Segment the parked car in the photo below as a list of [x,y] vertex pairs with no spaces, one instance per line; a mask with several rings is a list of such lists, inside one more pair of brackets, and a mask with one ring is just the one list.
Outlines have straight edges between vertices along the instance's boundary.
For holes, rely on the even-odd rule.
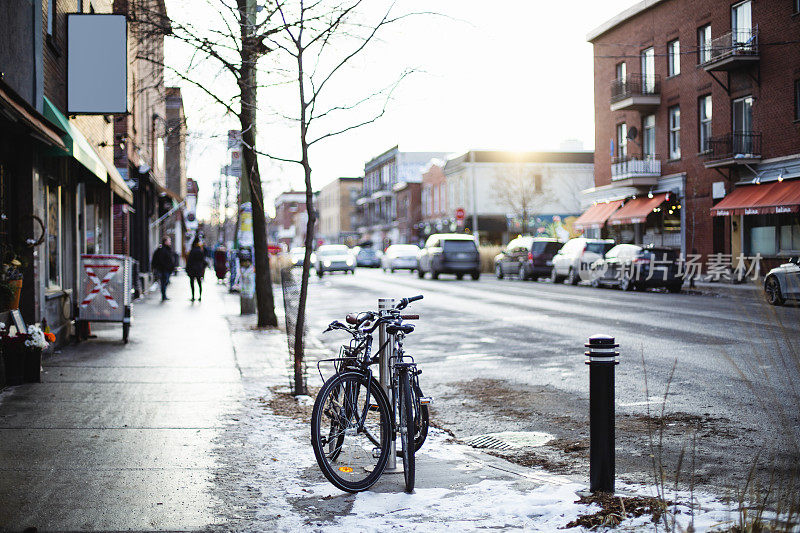
[[358,267],[362,267],[377,268],[381,267],[381,257],[380,252],[372,248],[367,247],[363,247],[358,249],[355,256],[356,258],[356,263]]
[[337,271],[355,273],[356,265],[355,259],[350,249],[344,245],[322,245],[316,250],[314,260],[314,267],[319,277],[323,276],[325,272],[333,272]]
[[522,280],[549,276],[552,269],[552,258],[562,246],[557,239],[525,236],[521,236],[509,242],[504,251],[495,257],[495,273],[497,278],[501,279],[507,276],[514,276]]
[[800,300],[800,257],[793,257],[786,263],[782,264],[778,267],[774,268],[766,274],[764,287],[767,300],[771,305],[783,305],[786,299],[795,299]]
[[389,271],[393,273],[397,270],[404,269],[412,271],[416,270],[418,266],[418,257],[420,250],[418,246],[411,244],[398,244],[390,245],[386,250],[382,258],[382,267],[384,272]]
[[289,252],[289,257],[291,262],[293,266],[302,266],[304,261],[305,247],[294,247]]
[[678,251],[666,248],[646,247],[630,244],[619,244],[610,249],[603,258],[599,259],[593,263],[591,270],[591,283],[593,287],[608,286],[616,286],[623,290],[643,290],[647,288],[664,287],[674,294],[680,292],[683,281],[680,271]]
[[592,264],[597,260],[603,257],[616,243],[611,239],[589,239],[580,237],[569,240],[552,259],[551,279],[555,284],[565,280],[572,285],[577,285],[581,279],[580,274],[582,271],[587,275]]
[[438,279],[439,275],[444,273],[455,274],[458,279],[463,279],[465,274],[470,274],[473,280],[478,280],[480,276],[480,258],[476,242],[473,236],[464,234],[448,233],[431,235],[427,240],[423,249],[419,252],[418,261],[418,278],[423,278],[427,272],[431,273],[432,279]]

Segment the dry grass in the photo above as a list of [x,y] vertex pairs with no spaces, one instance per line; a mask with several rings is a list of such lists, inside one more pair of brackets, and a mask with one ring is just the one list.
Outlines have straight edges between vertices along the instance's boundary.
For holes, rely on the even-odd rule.
[[494,272],[494,258],[503,250],[503,246],[481,246],[479,250],[481,265],[481,271],[485,273],[490,273]]

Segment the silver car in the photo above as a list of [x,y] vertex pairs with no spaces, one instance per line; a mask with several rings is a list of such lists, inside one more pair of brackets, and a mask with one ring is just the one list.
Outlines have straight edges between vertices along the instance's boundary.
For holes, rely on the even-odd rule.
[[354,274],[356,267],[356,261],[350,249],[344,245],[322,245],[315,252],[313,261],[315,269],[320,278],[327,272],[341,271],[347,273]]
[[396,244],[388,246],[382,258],[382,267],[384,272],[389,271],[393,273],[397,270],[402,269],[406,269],[412,272],[418,268],[418,255],[420,250],[418,246],[411,244]]
[[800,257],[792,257],[788,262],[770,270],[766,276],[764,288],[767,301],[772,305],[783,305],[787,299],[795,299],[800,300]]

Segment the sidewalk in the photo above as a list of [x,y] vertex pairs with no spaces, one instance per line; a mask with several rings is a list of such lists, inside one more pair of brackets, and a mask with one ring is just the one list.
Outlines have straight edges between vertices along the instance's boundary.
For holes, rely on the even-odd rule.
[[[98,338],[66,349],[45,361],[43,383],[8,388],[0,396],[0,531],[35,527],[39,530],[384,531],[395,527],[423,531],[472,530],[485,527],[552,532],[582,514],[591,514],[600,508],[576,503],[576,491],[585,488],[580,482],[512,464],[448,440],[446,433],[434,429],[418,457],[417,490],[411,496],[402,492],[402,475],[384,475],[371,491],[356,495],[344,494],[328,484],[319,471],[310,446],[308,425],[301,420],[275,414],[270,406],[279,388],[288,385],[286,337],[282,331],[254,330],[254,318],[238,315],[238,299],[207,278],[203,303],[188,302],[188,281],[180,274],[170,287],[170,301],[161,304],[155,296],[136,304],[129,345],[121,344],[118,325],[93,328]],[[631,527],[647,524],[645,517],[625,522]]]

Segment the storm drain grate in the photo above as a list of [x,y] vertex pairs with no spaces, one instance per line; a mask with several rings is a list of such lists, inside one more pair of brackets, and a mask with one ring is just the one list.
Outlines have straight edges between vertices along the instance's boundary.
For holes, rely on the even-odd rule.
[[472,448],[503,450],[507,450],[525,447],[536,447],[543,446],[554,437],[549,434],[541,432],[500,432],[469,437],[463,441]]

